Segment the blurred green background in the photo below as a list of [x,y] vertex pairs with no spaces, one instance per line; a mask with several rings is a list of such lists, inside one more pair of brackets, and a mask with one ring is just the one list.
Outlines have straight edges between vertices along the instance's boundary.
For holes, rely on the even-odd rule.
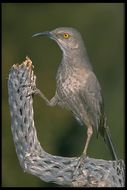
[[[7,83],[8,73],[11,66],[16,63],[21,63],[27,55],[31,58],[35,67],[35,73],[37,77],[37,86],[49,99],[55,94],[55,75],[62,56],[61,50],[55,42],[47,38],[32,38],[31,36],[35,33],[54,29],[58,27],[66,26],[75,27],[80,31],[85,42],[88,54],[101,85],[105,102],[105,109],[113,140],[118,152],[120,158],[124,159],[124,85],[124,4],[120,3],[3,3],[2,6],[2,186],[7,187],[46,187],[57,186],[59,185],[42,182],[39,178],[23,172],[23,170],[20,166],[16,154],[11,132],[11,124],[8,101],[8,94]],[[34,109],[35,123],[39,140],[44,149],[51,154],[65,156],[78,156],[82,154],[86,136],[86,129],[80,126],[69,111],[57,107],[53,108],[47,107],[43,101],[39,96],[35,96],[34,101]],[[111,159],[109,152],[104,143],[101,137],[97,140],[95,135],[91,141],[88,151],[88,155],[91,157],[106,159]]]

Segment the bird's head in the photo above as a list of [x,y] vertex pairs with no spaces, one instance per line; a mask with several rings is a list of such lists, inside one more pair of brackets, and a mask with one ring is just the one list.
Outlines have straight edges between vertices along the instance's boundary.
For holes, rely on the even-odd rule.
[[72,50],[73,50],[77,49],[82,48],[83,44],[82,45],[83,41],[80,34],[76,29],[69,27],[61,27],[59,28],[54,29],[56,30],[49,31],[38,33],[33,35],[33,37],[39,36],[43,36],[45,35],[56,41],[60,47],[63,51]]

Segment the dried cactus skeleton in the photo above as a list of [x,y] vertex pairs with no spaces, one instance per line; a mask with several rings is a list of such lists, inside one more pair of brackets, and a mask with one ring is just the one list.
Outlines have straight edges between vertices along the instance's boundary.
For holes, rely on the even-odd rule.
[[26,59],[21,65],[16,64],[12,66],[9,73],[8,85],[9,101],[10,110],[11,118],[11,127],[16,151],[20,164],[24,171],[29,173],[38,177],[43,181],[56,183],[63,186],[84,187],[124,187],[124,163],[122,160],[114,161],[108,161],[99,159],[95,159],[87,157],[82,163],[82,167],[77,169],[78,170],[74,177],[73,174],[74,170],[80,157],[72,157],[72,158],[56,156],[50,154],[44,151],[38,140],[36,130],[34,123],[33,98],[33,93],[36,88],[36,76],[34,75],[32,62],[27,56]]

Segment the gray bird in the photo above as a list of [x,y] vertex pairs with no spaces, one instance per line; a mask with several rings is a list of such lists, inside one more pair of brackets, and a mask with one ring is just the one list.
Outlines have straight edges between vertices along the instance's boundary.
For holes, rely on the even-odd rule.
[[61,49],[63,53],[63,57],[58,69],[56,77],[56,90],[55,95],[50,101],[45,97],[43,93],[39,91],[40,94],[49,106],[53,106],[58,105],[65,107],[72,111],[73,114],[76,119],[85,126],[87,127],[87,137],[84,150],[79,163],[78,166],[82,163],[82,160],[87,156],[87,150],[91,137],[93,133],[93,129],[96,131],[97,137],[99,132],[103,136],[105,141],[106,141],[113,158],[113,159],[118,160],[117,155],[112,142],[110,133],[108,127],[106,123],[106,117],[104,111],[103,99],[101,93],[101,88],[99,83],[93,71],[92,67],[88,58],[84,43],[82,38],[80,34],[76,29],[68,27],[60,27],[52,31],[48,31],[39,33],[33,35],[33,37],[46,35],[52,39],[58,44]]

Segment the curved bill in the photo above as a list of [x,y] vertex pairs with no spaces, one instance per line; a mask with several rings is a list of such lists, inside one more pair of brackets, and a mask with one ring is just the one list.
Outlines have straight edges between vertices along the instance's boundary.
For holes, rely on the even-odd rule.
[[44,32],[37,33],[33,35],[32,36],[32,37],[36,37],[45,36],[51,37],[51,33],[48,31]]

